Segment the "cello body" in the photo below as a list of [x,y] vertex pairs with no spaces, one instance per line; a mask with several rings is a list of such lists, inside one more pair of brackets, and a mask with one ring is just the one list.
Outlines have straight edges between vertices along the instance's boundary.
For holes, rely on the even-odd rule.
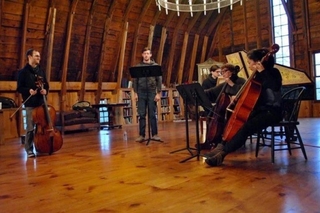
[[[211,119],[208,125],[208,129],[206,138],[206,142],[209,142],[210,144],[214,143],[215,144],[221,141],[223,131],[226,123],[225,116],[227,106],[230,104],[230,99],[225,93],[221,93],[219,96],[218,101],[215,106],[215,108],[211,117],[209,118]],[[224,88],[222,91],[223,92]]]
[[56,117],[56,113],[55,109],[51,106],[47,105],[45,101],[45,104],[34,109],[32,113],[33,119],[36,125],[34,139],[34,143],[36,151],[40,153],[47,153],[51,154],[54,152],[58,151],[62,147],[63,143],[62,135],[61,135],[60,131],[53,127],[52,122],[50,121],[55,121]]
[[243,91],[241,96],[234,108],[232,113],[229,118],[224,130],[223,133],[222,139],[228,143],[239,130],[248,119],[248,118],[256,103],[259,97],[261,90],[261,84],[253,80],[250,80]]
[[[230,117],[224,130],[222,139],[227,142],[229,142],[240,129],[243,125],[248,119],[259,98],[261,91],[261,84],[254,80],[257,70],[255,70],[248,79],[247,81],[237,96],[237,102],[233,110],[226,109],[233,112]],[[279,50],[279,44],[273,44],[271,49],[266,55],[262,57],[260,63],[267,61],[271,55],[275,53]]]

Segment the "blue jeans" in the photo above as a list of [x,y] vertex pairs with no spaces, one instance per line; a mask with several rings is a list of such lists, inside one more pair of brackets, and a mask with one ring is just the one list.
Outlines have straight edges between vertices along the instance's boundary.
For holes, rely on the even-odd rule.
[[139,126],[139,135],[145,137],[146,120],[146,116],[147,108],[148,106],[148,110],[149,114],[148,114],[151,127],[152,136],[158,134],[157,125],[157,121],[156,112],[157,106],[155,101],[154,100],[156,93],[154,92],[139,92],[138,95],[138,106]]

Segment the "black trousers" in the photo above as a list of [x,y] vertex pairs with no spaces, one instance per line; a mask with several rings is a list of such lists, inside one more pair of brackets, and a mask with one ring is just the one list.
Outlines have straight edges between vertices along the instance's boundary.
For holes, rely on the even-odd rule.
[[226,142],[225,141],[224,151],[228,153],[236,151],[238,149],[244,145],[248,137],[249,136],[271,125],[279,122],[281,118],[281,116],[268,110],[263,110],[265,111],[253,111],[250,115],[247,121],[234,136],[230,141]]

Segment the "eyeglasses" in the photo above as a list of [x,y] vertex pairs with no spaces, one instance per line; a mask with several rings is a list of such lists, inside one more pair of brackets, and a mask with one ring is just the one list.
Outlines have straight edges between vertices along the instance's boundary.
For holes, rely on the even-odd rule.
[[225,69],[221,71],[221,74],[223,74],[231,70]]

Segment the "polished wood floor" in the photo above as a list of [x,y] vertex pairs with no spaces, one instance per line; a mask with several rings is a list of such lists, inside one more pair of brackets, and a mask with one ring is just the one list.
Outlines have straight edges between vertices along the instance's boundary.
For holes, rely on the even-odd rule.
[[[171,154],[170,152],[186,147],[186,132],[184,123],[159,123],[159,135],[163,138],[163,143],[151,141],[148,146],[133,141],[137,135],[137,126],[120,129],[82,132],[64,135],[64,144],[62,149],[50,156],[46,155],[39,156],[33,159],[28,159],[21,144],[19,139],[5,141],[5,145],[0,145],[0,212],[6,213],[35,212],[100,212],[171,212],[175,213],[224,212],[260,212],[273,213],[288,212],[311,213],[320,212],[319,204],[320,198],[320,119],[301,119],[300,131],[306,145],[306,149],[309,160],[305,161],[300,150],[294,150],[292,157],[285,151],[276,153],[275,164],[270,163],[270,150],[267,146],[261,150],[258,158],[254,157],[255,143],[250,143],[236,152],[227,156],[222,167],[210,168],[203,163],[203,159],[192,158],[184,163],[179,162],[191,155],[187,150]],[[189,121],[190,133],[190,142],[193,148],[195,141],[195,123]],[[123,130],[128,131],[128,141],[123,141]]]

